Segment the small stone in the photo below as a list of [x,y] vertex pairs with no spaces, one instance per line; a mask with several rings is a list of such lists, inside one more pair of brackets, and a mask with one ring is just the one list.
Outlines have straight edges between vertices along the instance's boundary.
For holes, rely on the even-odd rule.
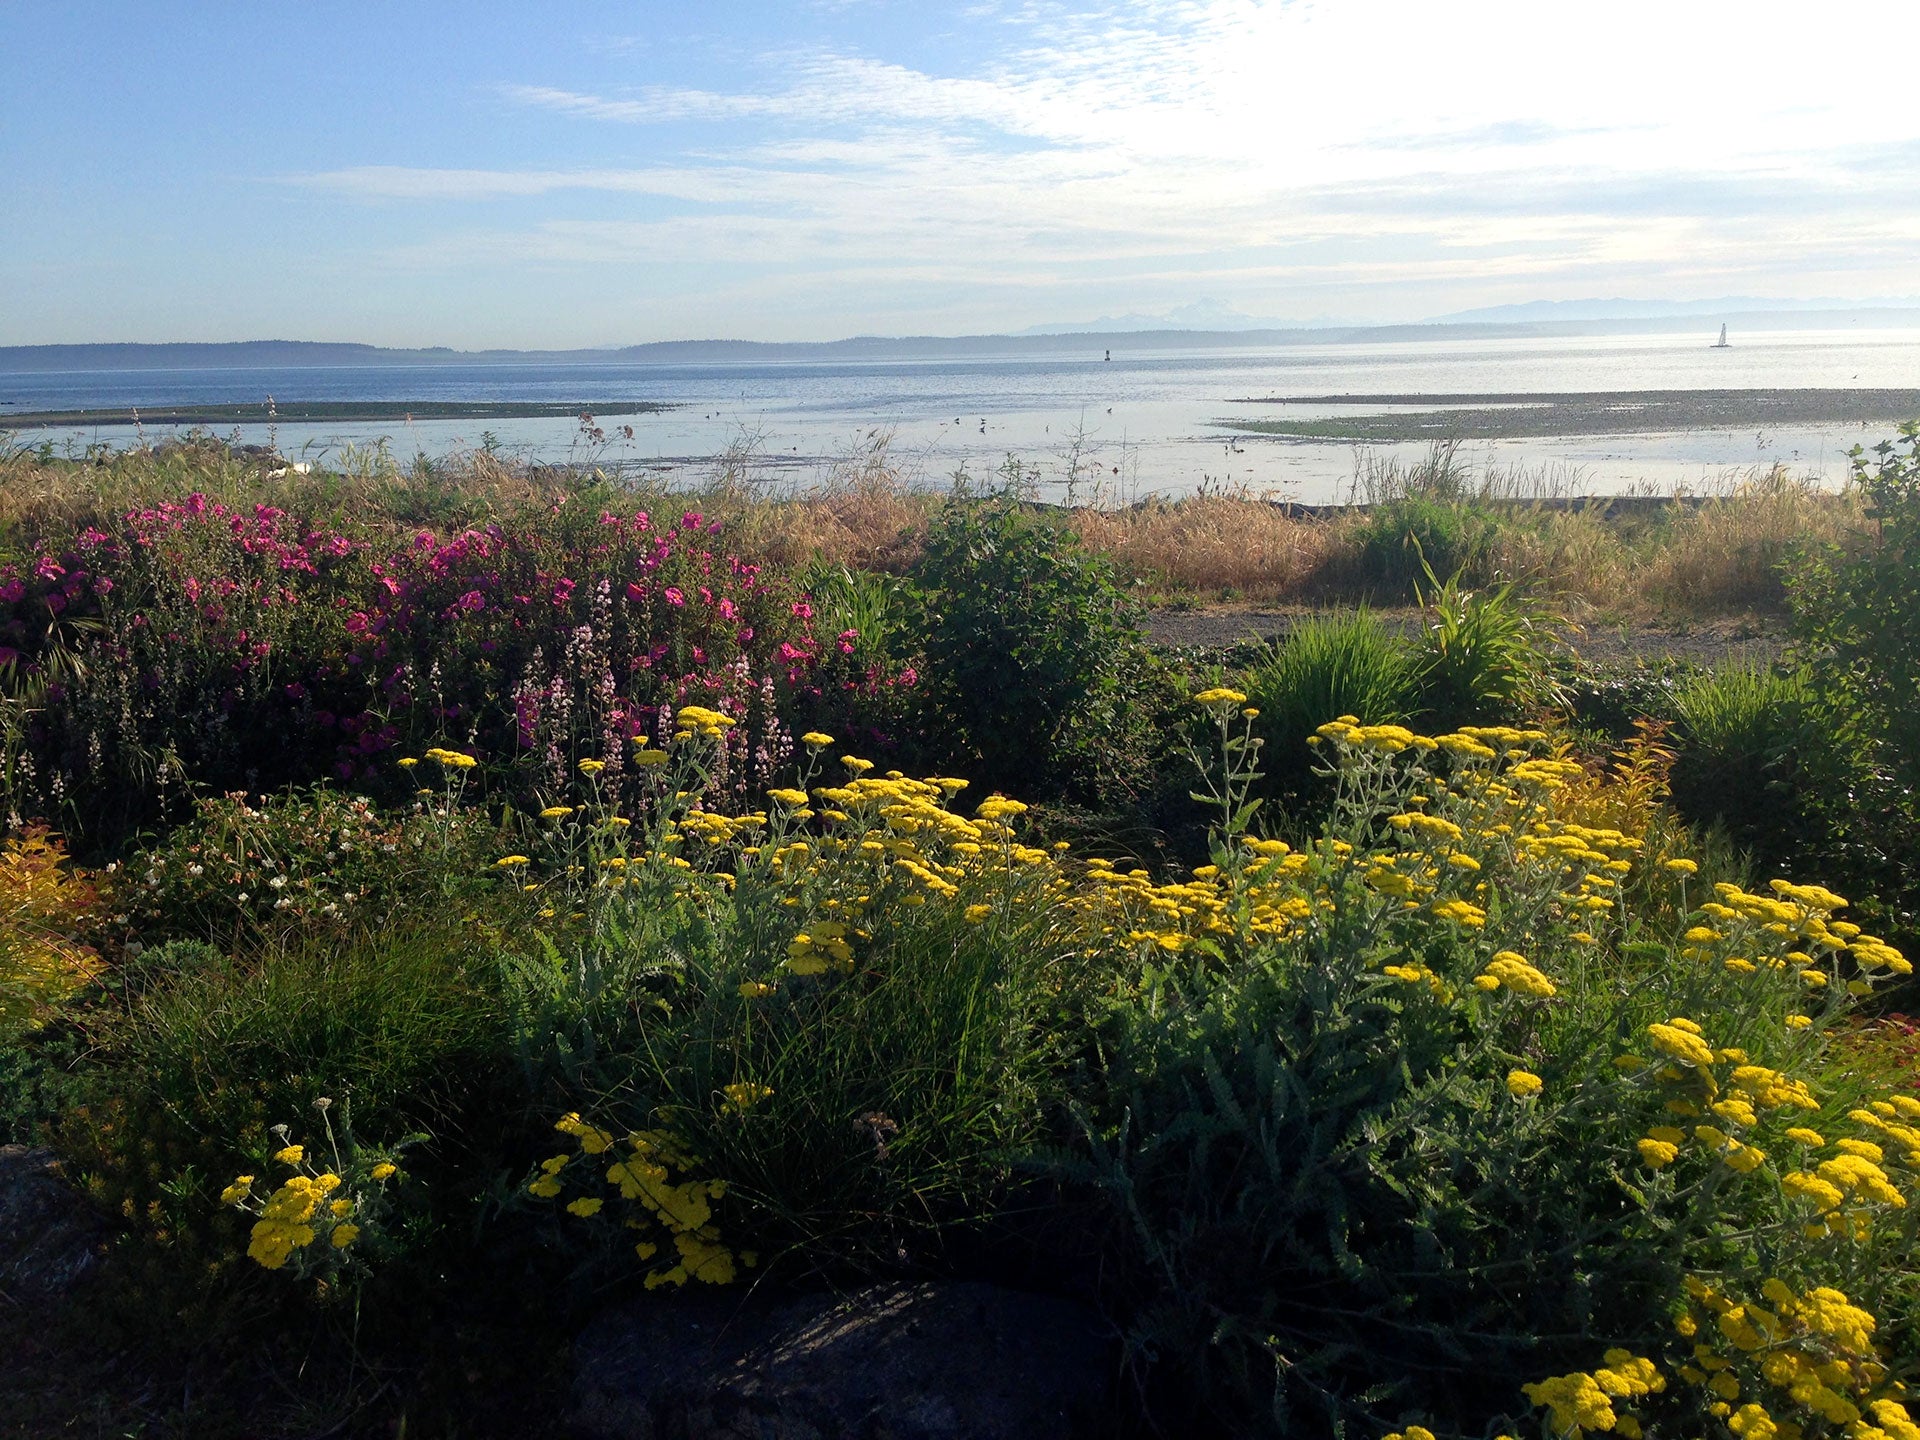
[[0,1292],[18,1303],[62,1299],[99,1261],[104,1252],[105,1228],[82,1196],[64,1181],[52,1151],[13,1144],[0,1146]]

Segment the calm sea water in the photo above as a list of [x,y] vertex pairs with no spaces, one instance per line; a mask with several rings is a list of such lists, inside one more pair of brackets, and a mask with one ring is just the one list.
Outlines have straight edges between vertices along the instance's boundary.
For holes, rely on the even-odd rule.
[[[918,483],[945,484],[960,469],[981,478],[1015,461],[1044,496],[1101,494],[1122,501],[1219,485],[1316,503],[1343,495],[1361,458],[1347,445],[1229,436],[1218,422],[1280,414],[1296,419],[1339,413],[1338,408],[1236,406],[1245,397],[1362,394],[1834,387],[1920,387],[1920,332],[1887,330],[1739,334],[1730,350],[1712,350],[1701,335],[1456,340],[1127,354],[1108,362],[1067,336],[1053,358],[752,365],[437,366],[0,374],[0,427],[8,410],[307,400],[558,401],[590,410],[626,400],[664,401],[675,411],[603,421],[612,438],[595,445],[568,419],[281,424],[272,436],[285,454],[317,458],[384,443],[400,457],[439,456],[491,442],[531,460],[583,460],[690,480],[705,478],[729,451],[759,480],[807,484],[888,436],[892,462]],[[1852,425],[1767,432],[1713,430],[1472,443],[1465,451],[1474,466],[1524,471],[1544,486],[1606,492],[1638,485],[1706,487],[1775,460],[1837,483],[1850,445],[1881,437]],[[57,446],[131,443],[130,429],[53,432]],[[232,432],[245,444],[267,441],[267,426],[247,424]],[[1374,447],[1373,456],[1415,458],[1425,447]]]

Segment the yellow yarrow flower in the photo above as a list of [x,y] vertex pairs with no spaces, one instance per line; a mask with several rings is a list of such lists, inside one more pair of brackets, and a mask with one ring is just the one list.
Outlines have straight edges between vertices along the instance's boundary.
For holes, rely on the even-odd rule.
[[737,1113],[744,1113],[768,1098],[774,1093],[771,1087],[753,1082],[733,1082],[721,1088],[728,1108]]
[[1673,1163],[1678,1158],[1679,1150],[1677,1144],[1648,1137],[1636,1142],[1636,1147],[1643,1163],[1652,1169],[1660,1169]]
[[1524,1099],[1538,1096],[1544,1088],[1544,1082],[1537,1074],[1521,1069],[1514,1069],[1509,1071],[1505,1081],[1508,1093],[1516,1098]]

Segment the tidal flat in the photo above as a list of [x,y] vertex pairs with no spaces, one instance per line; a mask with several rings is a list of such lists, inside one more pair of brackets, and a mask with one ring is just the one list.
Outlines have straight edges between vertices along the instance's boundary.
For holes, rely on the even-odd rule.
[[1354,407],[1358,413],[1302,419],[1229,417],[1216,422],[1233,432],[1326,442],[1395,443],[1450,439],[1475,440],[1589,436],[1701,430],[1765,430],[1788,426],[1895,423],[1920,411],[1920,389],[1797,389],[1762,389],[1603,391],[1551,393],[1402,393],[1245,398],[1231,403],[1248,406]]

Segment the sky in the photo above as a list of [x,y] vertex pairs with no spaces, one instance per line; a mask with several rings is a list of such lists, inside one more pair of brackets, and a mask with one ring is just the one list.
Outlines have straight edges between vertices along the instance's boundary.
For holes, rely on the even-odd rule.
[[477,348],[598,346],[680,338],[827,339],[858,334],[964,334],[1212,306],[1278,321],[1405,322],[1484,305],[1603,296],[1669,300],[1728,295],[1861,300],[1920,292],[1920,114],[1903,73],[1920,37],[1914,0],[1657,0],[1137,0],[1094,7],[1033,1],[797,0],[787,3],[258,4],[0,0],[0,155],[10,216],[0,228],[0,344],[284,338]]

